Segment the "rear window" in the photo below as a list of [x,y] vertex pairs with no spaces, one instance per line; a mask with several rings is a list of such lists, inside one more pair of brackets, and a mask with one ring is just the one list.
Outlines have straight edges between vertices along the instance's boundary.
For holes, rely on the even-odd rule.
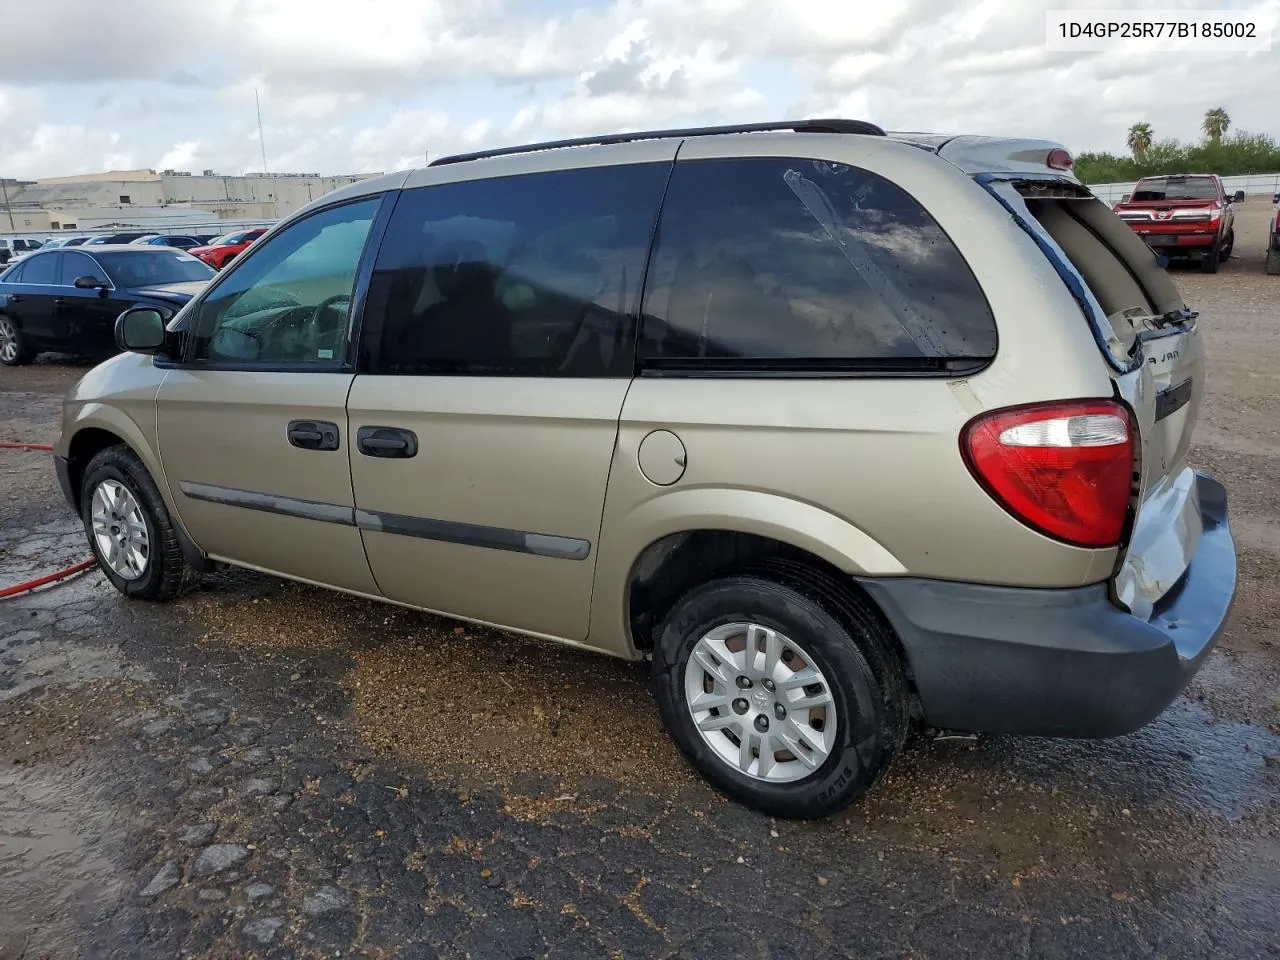
[[651,366],[674,365],[835,367],[868,364],[937,370],[939,360],[987,360],[996,354],[997,337],[993,313],[965,260],[931,215],[900,187],[872,172],[837,163],[790,158],[738,158],[678,162],[665,200],[643,316],[640,358]]
[[1131,202],[1155,202],[1167,200],[1212,200],[1217,198],[1218,194],[1215,182],[1209,177],[1162,177],[1145,179],[1137,184],[1131,198]]

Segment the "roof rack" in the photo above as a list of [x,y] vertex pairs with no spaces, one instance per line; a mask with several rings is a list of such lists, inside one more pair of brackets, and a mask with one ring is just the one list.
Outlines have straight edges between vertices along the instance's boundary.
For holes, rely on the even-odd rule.
[[844,119],[812,119],[804,120],[642,131],[542,142],[440,157],[428,164],[433,167],[448,164],[531,152],[580,146],[617,144],[652,139],[668,139],[740,133],[779,131],[791,131],[805,133],[831,133],[885,136],[885,131],[877,125],[864,121]]

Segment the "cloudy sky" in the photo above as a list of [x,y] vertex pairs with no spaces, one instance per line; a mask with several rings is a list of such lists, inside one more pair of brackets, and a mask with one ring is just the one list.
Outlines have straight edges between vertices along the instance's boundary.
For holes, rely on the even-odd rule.
[[[30,178],[137,166],[237,173],[262,169],[254,105],[255,87],[261,97],[267,165],[273,172],[366,173],[422,164],[424,154],[621,129],[816,116],[864,117],[887,128],[1038,136],[1061,140],[1073,148],[1123,150],[1126,128],[1138,119],[1152,123],[1157,136],[1195,137],[1205,108],[1224,106],[1238,129],[1280,134],[1280,0],[1225,0],[1219,3],[1133,0],[677,0],[356,0],[24,0],[0,13],[0,176]],[[1133,54],[1056,52],[1045,49],[1046,8],[1225,9],[1255,12],[1275,32],[1275,47],[1268,53]]]

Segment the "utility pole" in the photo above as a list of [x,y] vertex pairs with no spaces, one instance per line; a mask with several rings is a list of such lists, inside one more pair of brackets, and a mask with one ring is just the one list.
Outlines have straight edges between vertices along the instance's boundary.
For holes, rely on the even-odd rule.
[[4,178],[0,177],[0,188],[3,192],[3,196],[11,232],[16,231],[12,211],[7,192],[7,185]]
[[255,105],[257,112],[257,119],[263,170],[264,177],[267,175],[267,165],[265,149],[265,142],[263,136],[263,131],[259,97],[257,88],[255,88]]

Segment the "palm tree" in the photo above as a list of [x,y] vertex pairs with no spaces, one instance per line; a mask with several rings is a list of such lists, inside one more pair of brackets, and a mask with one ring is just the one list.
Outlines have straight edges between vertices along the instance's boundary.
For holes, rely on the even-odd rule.
[[1202,124],[1202,130],[1209,139],[1216,143],[1220,141],[1230,125],[1230,118],[1223,107],[1218,107],[1206,111]]
[[1128,131],[1127,144],[1133,156],[1135,161],[1141,162],[1152,143],[1153,133],[1150,124],[1144,122],[1134,123]]

